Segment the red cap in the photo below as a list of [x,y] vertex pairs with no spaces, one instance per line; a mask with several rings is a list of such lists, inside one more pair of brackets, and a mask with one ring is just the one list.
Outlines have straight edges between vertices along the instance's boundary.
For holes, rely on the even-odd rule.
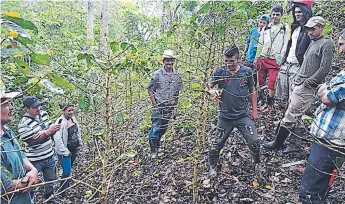
[[309,6],[310,7],[312,7],[312,0],[296,0],[293,2],[298,3],[302,3]]

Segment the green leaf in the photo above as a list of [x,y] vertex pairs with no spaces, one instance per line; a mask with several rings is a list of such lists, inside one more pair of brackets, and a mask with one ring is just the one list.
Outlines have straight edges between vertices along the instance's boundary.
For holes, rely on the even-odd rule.
[[117,120],[120,121],[124,121],[124,119],[125,119],[123,114],[119,113],[117,115]]
[[128,43],[126,42],[122,42],[120,46],[121,46],[121,49],[125,49],[128,45]]
[[341,12],[345,11],[345,7],[344,6],[341,10],[340,8],[340,12]]
[[89,138],[89,135],[87,133],[83,135],[82,138],[83,142],[88,142]]
[[16,40],[25,45],[30,44],[34,43],[33,42],[30,38],[24,37],[19,34],[17,38],[16,39]]
[[198,83],[193,83],[192,85],[191,83],[191,88],[194,90],[198,90],[202,89],[202,85]]
[[219,38],[223,36],[225,32],[225,27],[221,27],[219,31]]
[[67,89],[74,90],[75,88],[73,84],[72,84],[68,81],[60,76],[56,74],[52,73],[49,77],[52,82],[56,85]]
[[31,56],[30,57],[32,61],[38,64],[47,65],[51,64],[50,63],[50,57],[49,55],[39,54],[33,53],[29,55]]
[[89,111],[90,102],[89,98],[85,95],[80,95],[78,101],[79,99],[79,108],[85,113],[87,113],[88,109]]
[[110,45],[110,47],[113,53],[115,53],[119,51],[120,47],[119,43],[117,42],[111,42]]
[[210,2],[208,2],[202,6],[198,11],[197,14],[202,14],[207,12],[210,7]]
[[88,55],[87,53],[86,60],[87,66],[88,68],[92,66],[93,66],[92,59],[94,59],[94,56],[92,55]]
[[137,48],[133,45],[130,45],[130,49],[132,53],[136,53],[137,52]]
[[8,16],[6,16],[2,15],[2,18],[10,21],[18,25],[19,26],[20,26],[24,29],[29,29],[35,31],[35,33],[38,33],[38,30],[36,26],[30,21],[25,20],[21,18],[16,18]]
[[25,74],[26,76],[29,71],[29,65],[25,62],[19,58],[15,58],[15,62],[20,70],[22,73],[23,71],[24,76]]
[[85,59],[87,55],[88,54],[81,53],[77,55],[77,58],[79,61]]

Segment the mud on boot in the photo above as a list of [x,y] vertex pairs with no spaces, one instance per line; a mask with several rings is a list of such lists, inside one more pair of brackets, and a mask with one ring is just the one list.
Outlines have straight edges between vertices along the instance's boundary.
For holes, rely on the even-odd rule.
[[210,170],[209,174],[211,178],[217,178],[218,174],[217,169],[217,165],[219,158],[219,152],[214,150],[212,150],[210,151],[209,162],[210,166]]
[[156,158],[158,154],[159,140],[160,139],[149,139],[150,146],[151,158],[154,159]]

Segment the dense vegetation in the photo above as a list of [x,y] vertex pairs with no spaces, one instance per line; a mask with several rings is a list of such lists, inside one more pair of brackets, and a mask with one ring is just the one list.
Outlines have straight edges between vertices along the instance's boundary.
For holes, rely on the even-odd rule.
[[[253,165],[248,159],[247,150],[241,137],[235,132],[223,152],[222,174],[216,182],[207,179],[207,155],[215,127],[217,105],[205,92],[207,80],[214,68],[222,64],[221,51],[226,45],[235,44],[243,49],[245,40],[252,27],[256,26],[257,19],[261,14],[269,13],[272,6],[278,3],[284,4],[288,10],[289,4],[276,1],[167,1],[157,2],[137,1],[110,1],[106,3],[99,1],[91,2],[92,8],[90,13],[90,1],[9,1],[5,0],[1,2],[2,19],[1,38],[1,78],[9,90],[23,91],[23,96],[35,95],[45,101],[45,107],[54,121],[61,113],[57,103],[64,101],[77,104],[78,108],[77,116],[82,127],[84,146],[73,173],[74,183],[69,190],[72,196],[60,197],[62,203],[102,202],[107,203],[157,203],[161,202],[184,203],[198,202],[203,203],[262,203],[297,202],[297,193],[301,173],[281,168],[281,164],[306,158],[307,152],[289,157],[264,152],[266,167],[259,185],[256,180]],[[163,65],[161,55],[164,49],[173,49],[178,55],[177,69],[182,73],[184,84],[178,107],[178,117],[170,122],[170,128],[165,136],[164,149],[157,161],[151,161],[148,156],[147,132],[150,126],[150,105],[146,87],[153,71]],[[345,1],[315,1],[313,7],[313,12],[323,16],[327,21],[325,33],[336,39],[337,32],[345,26]],[[258,124],[262,133],[261,140],[269,140],[272,136],[272,125],[280,118],[282,113],[278,111],[272,115],[262,115]],[[332,195],[330,199],[333,204],[345,201],[343,179],[340,175],[336,181],[335,191],[339,192]],[[10,125],[15,128],[24,111],[22,107],[22,98],[16,99],[15,119]],[[334,73],[345,63],[337,57],[333,63]],[[292,18],[290,12],[282,18],[286,23],[291,23]],[[10,43],[9,38],[18,40],[18,44],[14,49]],[[90,35],[88,24],[93,23]],[[17,23],[18,27],[8,22]]]

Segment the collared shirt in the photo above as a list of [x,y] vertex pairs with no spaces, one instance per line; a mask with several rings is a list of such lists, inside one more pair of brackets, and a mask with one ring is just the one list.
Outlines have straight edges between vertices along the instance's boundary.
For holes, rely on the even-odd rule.
[[315,113],[315,117],[311,126],[310,133],[318,137],[328,140],[333,143],[339,145],[345,145],[345,109],[336,108],[343,103],[345,103],[345,70],[343,70],[327,84],[330,89],[330,91],[327,96],[336,106],[328,106],[322,103],[318,108]]
[[254,88],[254,82],[252,70],[250,67],[240,66],[240,68],[235,74],[231,74],[226,66],[222,66],[216,69],[215,69],[210,78],[209,82],[214,85],[218,85],[218,88],[222,90],[221,101],[220,99],[219,105],[218,116],[222,118],[229,119],[237,119],[249,115],[248,103],[248,99],[250,95],[250,89]]
[[250,61],[248,62],[253,62],[255,58],[258,45],[260,34],[258,30],[258,28],[253,28],[250,34],[250,35],[247,40],[247,44],[249,45],[248,50],[246,56],[246,60]]
[[[275,25],[272,23],[268,24],[270,25],[265,26],[262,30],[260,34],[259,46],[258,47],[257,56],[261,56],[266,57],[271,59],[275,59],[279,61],[284,56],[287,46],[289,38],[290,28],[283,23],[282,23]],[[280,58],[279,60],[277,59]]]
[[183,90],[183,85],[182,80],[180,75],[176,69],[173,69],[173,72],[171,76],[168,74],[163,66],[162,68],[153,73],[153,75],[149,83],[148,88],[150,90],[154,93],[154,96],[158,106],[172,106],[176,105],[176,98],[178,93]]
[[[12,185],[12,180],[19,179],[25,177],[26,171],[23,165],[23,158],[24,156],[18,141],[15,137],[14,132],[5,126],[2,132],[0,133],[1,137],[1,185],[0,189],[1,194],[5,193]],[[13,195],[5,196],[1,198],[1,204],[5,204],[9,203],[14,204],[32,203],[29,192],[18,192]],[[8,201],[11,200],[11,202]]]
[[25,114],[21,120],[18,126],[18,132],[26,147],[24,152],[26,157],[31,161],[40,161],[48,158],[53,156],[54,152],[52,146],[53,143],[50,136],[42,136],[37,139],[33,139],[33,136],[37,134],[38,132],[49,129],[52,124],[51,120],[50,120],[48,115],[46,111],[41,111],[38,119],[31,118],[28,114]]

